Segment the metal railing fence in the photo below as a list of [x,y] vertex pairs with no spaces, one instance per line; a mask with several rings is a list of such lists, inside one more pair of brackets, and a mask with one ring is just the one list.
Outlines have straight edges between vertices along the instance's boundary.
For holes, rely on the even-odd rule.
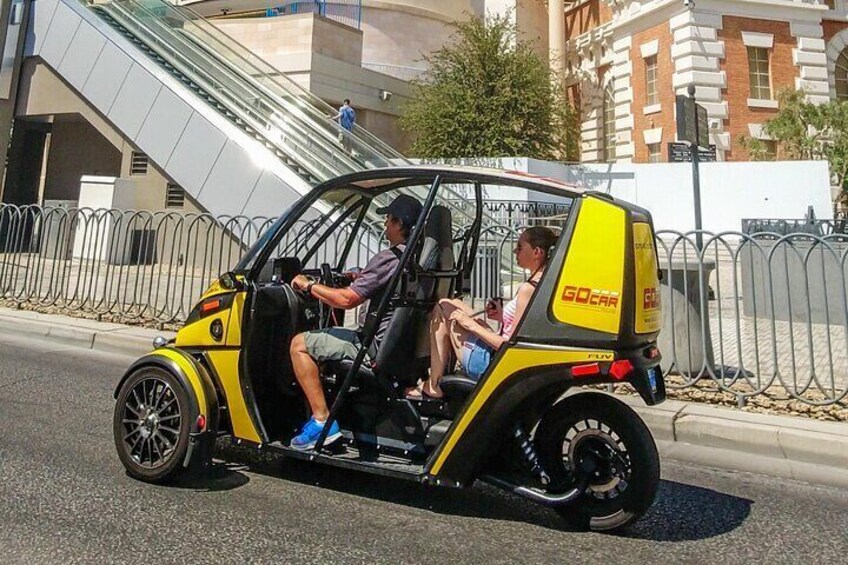
[[766,233],[772,233],[780,235],[786,235],[798,233],[804,233],[821,236],[835,234],[848,235],[848,219],[842,218],[837,218],[832,220],[800,219],[742,219],[742,231],[747,234]]
[[357,29],[361,29],[362,17],[362,0],[313,0],[311,1],[295,1],[281,2],[277,5],[267,8],[264,13],[266,17],[271,17],[309,13],[313,13]]
[[390,64],[388,63],[372,62],[362,61],[362,67],[369,70],[397,78],[397,79],[409,82],[422,78],[428,70],[423,67],[416,67]]
[[726,232],[717,234],[702,232],[705,246],[699,251],[696,246],[696,232],[658,231],[656,241],[661,270],[665,273],[662,288],[664,329],[659,338],[666,374],[678,375],[676,386],[683,388],[710,383],[712,388],[734,395],[740,407],[753,397],[760,395],[789,400],[799,400],[812,405],[843,405],[848,391],[848,303],[846,289],[846,260],[848,256],[848,237],[840,234],[821,236],[805,233],[786,234]]
[[[663,280],[661,290],[665,331],[659,335],[665,373],[672,376],[671,386],[682,388],[705,387],[733,395],[741,405],[756,396],[800,401],[812,405],[845,405],[848,388],[848,285],[846,279],[848,236],[832,235],[724,232],[719,234],[704,233],[704,249],[697,250],[695,234],[659,230],[656,243]],[[179,323],[185,319],[199,296],[219,274],[233,267],[274,218],[216,217],[207,214],[54,208],[4,205],[0,205],[0,296],[6,304],[29,304],[52,311],[99,314],[112,320],[139,323]],[[526,275],[515,265],[503,265],[501,260],[515,244],[524,225],[545,224],[560,228],[562,216],[535,217],[529,212],[523,220],[483,228],[469,298],[478,308],[489,295],[511,297]],[[363,265],[383,243],[380,225],[361,231],[349,263]],[[338,228],[309,263],[314,267],[333,258],[344,246],[350,228]],[[280,245],[280,252],[315,242],[307,221]]]

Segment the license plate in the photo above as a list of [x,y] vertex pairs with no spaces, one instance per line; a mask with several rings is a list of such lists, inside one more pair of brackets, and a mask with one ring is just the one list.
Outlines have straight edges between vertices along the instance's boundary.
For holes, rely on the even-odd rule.
[[647,374],[648,379],[651,390],[653,393],[657,393],[657,381],[660,376],[659,367],[653,367],[648,369]]

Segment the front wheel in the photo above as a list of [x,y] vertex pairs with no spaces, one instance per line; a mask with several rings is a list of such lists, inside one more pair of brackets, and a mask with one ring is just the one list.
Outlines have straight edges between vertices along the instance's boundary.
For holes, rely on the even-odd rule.
[[124,382],[117,396],[113,422],[114,440],[119,457],[129,475],[137,479],[154,483],[166,482],[173,479],[184,469],[183,464],[188,447],[191,418],[188,393],[180,382],[169,372],[157,367],[143,367],[134,373]]
[[640,518],[652,504],[658,488],[660,476],[659,459],[654,441],[646,426],[635,412],[623,403],[607,395],[598,393],[582,393],[570,397],[553,407],[542,419],[535,435],[535,446],[543,466],[556,484],[587,485],[585,492],[571,505],[557,509],[561,516],[576,527],[598,531],[609,531],[622,529]]

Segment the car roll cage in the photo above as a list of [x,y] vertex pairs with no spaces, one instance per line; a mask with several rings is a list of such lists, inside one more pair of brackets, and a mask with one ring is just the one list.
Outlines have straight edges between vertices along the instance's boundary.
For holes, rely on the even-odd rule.
[[379,323],[387,312],[399,283],[410,260],[413,256],[424,231],[424,226],[430,215],[438,189],[442,182],[441,175],[437,175],[431,185],[421,211],[400,258],[399,263],[388,284],[377,309],[367,314],[359,349],[353,363],[348,369],[346,375],[330,409],[328,417],[313,449],[314,452],[320,452],[324,444],[330,428],[343,404],[368,351],[372,344],[379,328]]

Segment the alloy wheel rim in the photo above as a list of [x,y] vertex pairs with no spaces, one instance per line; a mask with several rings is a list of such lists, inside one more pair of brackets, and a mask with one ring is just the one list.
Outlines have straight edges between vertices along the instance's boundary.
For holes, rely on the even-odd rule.
[[148,377],[135,384],[125,398],[122,416],[122,439],[125,450],[130,457],[138,466],[148,469],[156,469],[166,464],[172,457],[179,443],[182,415],[177,397],[170,385],[162,379],[155,377]]
[[632,475],[632,467],[629,453],[621,436],[605,423],[594,419],[585,419],[575,423],[564,434],[562,446],[562,458],[565,468],[574,475],[586,478],[588,483],[586,494],[601,501],[617,498],[628,488]]

